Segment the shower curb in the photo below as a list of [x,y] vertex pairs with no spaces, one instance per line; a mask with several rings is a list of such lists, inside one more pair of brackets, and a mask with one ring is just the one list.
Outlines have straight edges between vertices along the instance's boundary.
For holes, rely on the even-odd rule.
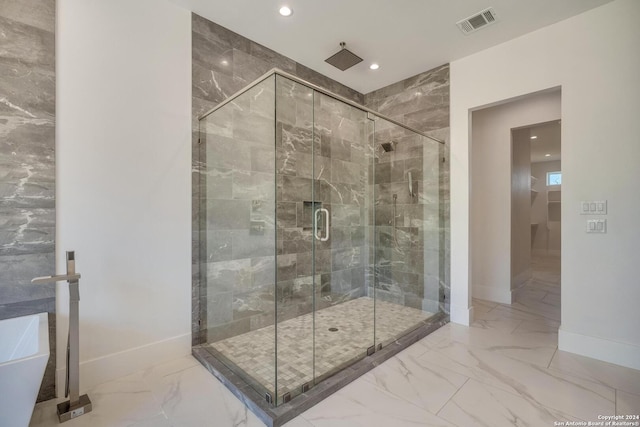
[[423,325],[401,337],[371,355],[367,356],[350,366],[314,386],[310,390],[295,397],[289,402],[276,407],[267,403],[264,397],[260,394],[208,351],[208,345],[197,345],[192,348],[192,354],[203,366],[219,380],[261,420],[269,427],[279,427],[291,420],[382,363],[449,322],[449,314],[440,313],[432,317]]

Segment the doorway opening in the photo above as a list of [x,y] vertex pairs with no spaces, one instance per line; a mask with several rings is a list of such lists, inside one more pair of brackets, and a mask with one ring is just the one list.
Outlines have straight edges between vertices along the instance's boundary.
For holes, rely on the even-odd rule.
[[511,221],[511,263],[513,299],[514,306],[525,311],[529,311],[554,321],[560,321],[561,223],[562,181],[561,148],[561,120],[555,120],[548,122],[511,129],[512,151]]
[[531,315],[541,315],[556,327],[560,324],[560,274],[561,190],[562,170],[560,160],[561,88],[553,88],[478,108],[471,112],[471,148],[470,155],[471,199],[470,207],[471,287],[475,317],[480,318],[490,310],[493,314],[484,317],[493,319],[508,308],[511,314],[516,309],[518,318],[527,318]]

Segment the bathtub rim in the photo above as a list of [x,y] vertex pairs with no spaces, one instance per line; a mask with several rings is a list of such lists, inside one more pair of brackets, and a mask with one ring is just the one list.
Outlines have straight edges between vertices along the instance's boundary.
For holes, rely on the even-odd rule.
[[0,320],[0,322],[16,319],[27,318],[33,318],[38,317],[38,350],[32,354],[0,363],[0,367],[8,366],[28,360],[40,358],[46,356],[47,360],[50,356],[49,339],[49,332],[48,317],[49,313],[45,312],[37,313],[23,316],[19,316]]

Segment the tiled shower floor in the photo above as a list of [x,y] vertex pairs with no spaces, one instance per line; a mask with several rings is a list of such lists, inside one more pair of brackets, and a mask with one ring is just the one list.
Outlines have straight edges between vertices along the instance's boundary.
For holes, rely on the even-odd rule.
[[[365,354],[368,348],[374,345],[374,299],[362,297],[315,312],[315,338],[313,332],[314,315],[310,313],[277,324],[277,380],[278,396],[282,396],[286,392],[297,389],[314,378],[314,337],[315,339],[315,377],[321,379],[332,374]],[[275,396],[275,327],[274,325],[213,343],[211,347],[246,373]],[[379,300],[375,304],[376,344],[381,343],[385,344],[402,335],[433,315],[432,313]],[[338,328],[331,332],[329,328]]]

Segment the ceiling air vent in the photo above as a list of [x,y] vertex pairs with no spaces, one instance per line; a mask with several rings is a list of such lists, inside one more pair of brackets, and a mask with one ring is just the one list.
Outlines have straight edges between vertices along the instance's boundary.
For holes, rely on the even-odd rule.
[[484,27],[488,26],[497,22],[497,16],[493,8],[488,8],[476,14],[457,22],[457,24],[461,31],[466,35],[476,31]]

